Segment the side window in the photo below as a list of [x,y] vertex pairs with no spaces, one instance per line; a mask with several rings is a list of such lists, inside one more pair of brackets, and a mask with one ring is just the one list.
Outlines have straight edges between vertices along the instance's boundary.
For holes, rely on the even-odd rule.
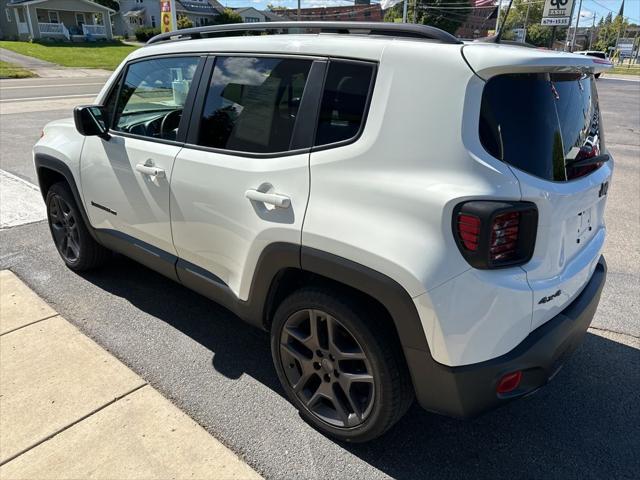
[[185,102],[192,84],[193,77],[200,59],[199,57],[170,57],[136,62],[129,65],[120,92],[114,114],[113,130],[149,137],[175,140]]
[[256,153],[266,153],[283,152],[289,150],[300,102],[312,62],[311,60],[249,57],[217,57],[202,115],[198,137],[198,145],[229,150]]
[[351,62],[331,61],[325,82],[315,142],[316,146],[329,144],[350,139],[357,135],[363,122],[375,66],[370,64]]

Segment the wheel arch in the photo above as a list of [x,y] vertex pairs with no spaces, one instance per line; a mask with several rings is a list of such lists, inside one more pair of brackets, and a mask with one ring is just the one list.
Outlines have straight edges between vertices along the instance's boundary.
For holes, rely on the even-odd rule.
[[36,153],[34,156],[34,164],[36,171],[40,190],[44,200],[46,201],[47,192],[52,185],[60,181],[67,182],[83,220],[91,236],[97,241],[97,238],[92,227],[85,209],[84,204],[72,172],[68,165],[58,158],[42,153]]

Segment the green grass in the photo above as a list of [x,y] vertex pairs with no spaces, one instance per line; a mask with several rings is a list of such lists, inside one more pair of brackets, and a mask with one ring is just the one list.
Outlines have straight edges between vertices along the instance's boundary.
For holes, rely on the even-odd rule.
[[35,76],[36,75],[32,72],[10,63],[2,61],[0,61],[0,78],[26,78]]
[[604,75],[605,77],[607,73],[615,74],[634,75],[640,75],[640,67],[638,66],[631,66],[631,68],[630,68],[626,66],[619,66],[605,72]]
[[36,43],[12,41],[0,41],[0,47],[25,55],[37,58],[67,67],[92,68],[98,68],[110,70],[114,70],[126,56],[138,47],[126,45],[119,42],[71,43],[56,42],[48,43]]

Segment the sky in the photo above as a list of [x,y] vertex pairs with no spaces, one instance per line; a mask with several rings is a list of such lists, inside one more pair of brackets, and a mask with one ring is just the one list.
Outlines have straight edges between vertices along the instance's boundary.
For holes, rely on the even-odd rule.
[[[592,24],[594,14],[597,22],[601,17],[606,16],[609,11],[613,11],[614,16],[618,13],[622,0],[583,0],[581,14],[580,26],[588,26]],[[223,5],[234,8],[252,6],[260,10],[266,9],[266,5],[270,3],[288,8],[297,8],[297,0],[219,0]],[[344,0],[301,0],[301,8],[325,6],[354,5],[354,1]],[[632,23],[640,24],[640,0],[625,0],[625,8],[624,15],[629,18]],[[576,6],[574,12],[574,18],[577,11],[579,0],[576,0]],[[372,3],[377,3],[377,0],[372,0]],[[501,0],[506,4],[508,0]]]

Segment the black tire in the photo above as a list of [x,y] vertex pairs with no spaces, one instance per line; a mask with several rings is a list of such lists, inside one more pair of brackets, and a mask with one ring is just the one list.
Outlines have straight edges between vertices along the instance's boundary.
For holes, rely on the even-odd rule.
[[[368,308],[366,303],[347,294],[320,287],[306,287],[293,293],[278,306],[271,328],[271,351],[278,376],[290,400],[298,409],[305,420],[320,431],[336,439],[348,442],[365,442],[379,437],[398,421],[407,411],[415,396],[402,351],[392,326],[381,311]],[[318,328],[318,342],[314,343],[311,333],[302,343],[299,339],[311,332],[311,318],[315,318]],[[317,344],[322,345],[319,356],[310,349]],[[323,396],[327,391],[335,397],[329,401]],[[349,358],[360,358],[362,353],[364,360],[353,360]],[[360,377],[367,381],[359,382]]]
[[601,74],[602,73],[597,73],[594,75],[596,79],[599,78],[600,78]]
[[59,181],[50,187],[46,197],[47,217],[53,241],[62,259],[69,268],[75,271],[83,271],[102,266],[110,257],[112,252],[96,242],[87,229],[73,196],[67,184]]

